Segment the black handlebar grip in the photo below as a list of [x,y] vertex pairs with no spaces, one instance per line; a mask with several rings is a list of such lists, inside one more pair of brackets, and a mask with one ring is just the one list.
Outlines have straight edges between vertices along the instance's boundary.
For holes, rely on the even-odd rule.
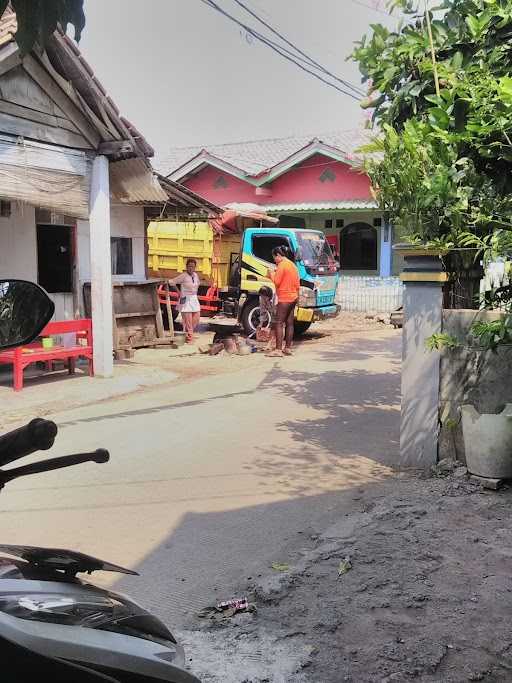
[[97,449],[94,453],[92,458],[90,459],[94,462],[99,463],[105,463],[109,461],[110,457],[109,451],[105,449]]
[[36,418],[26,425],[1,436],[0,437],[0,466],[4,465],[26,456],[39,450],[47,450],[53,446],[58,430],[57,425],[52,421]]

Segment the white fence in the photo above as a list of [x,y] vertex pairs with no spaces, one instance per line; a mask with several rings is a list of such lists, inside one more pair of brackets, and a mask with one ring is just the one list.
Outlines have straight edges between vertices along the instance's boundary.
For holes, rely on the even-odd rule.
[[341,307],[343,311],[387,313],[395,310],[402,306],[404,287],[398,277],[390,277],[386,278],[357,276],[341,276],[337,293],[337,302]]

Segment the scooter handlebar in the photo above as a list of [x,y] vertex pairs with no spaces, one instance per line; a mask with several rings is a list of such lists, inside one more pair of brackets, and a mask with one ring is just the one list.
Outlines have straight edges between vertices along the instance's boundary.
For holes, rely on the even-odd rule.
[[59,457],[3,471],[0,471],[0,487],[13,480],[21,477],[59,469],[81,464],[88,462],[105,463],[109,461],[110,455],[106,449],[97,449],[96,451]]
[[52,421],[36,418],[24,426],[0,436],[0,467],[4,465],[31,454],[39,450],[47,450],[53,446],[58,429],[56,424]]

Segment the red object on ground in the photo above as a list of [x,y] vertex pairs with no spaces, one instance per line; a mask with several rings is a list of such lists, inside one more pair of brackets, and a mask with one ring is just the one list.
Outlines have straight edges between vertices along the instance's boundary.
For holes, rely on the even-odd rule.
[[[68,360],[69,374],[74,374],[76,358],[83,357],[88,360],[89,370],[89,375],[93,376],[94,372],[93,361],[93,350],[92,323],[91,319],[75,320],[50,322],[40,333],[39,337],[48,337],[72,333],[76,334],[76,344],[70,347],[58,346],[50,348],[45,348],[37,342],[10,350],[0,351],[0,364],[11,364],[13,368],[13,385],[15,392],[23,389],[23,372],[26,367],[36,362],[45,362],[50,371],[53,360]],[[85,340],[84,345],[78,343],[79,338]]]

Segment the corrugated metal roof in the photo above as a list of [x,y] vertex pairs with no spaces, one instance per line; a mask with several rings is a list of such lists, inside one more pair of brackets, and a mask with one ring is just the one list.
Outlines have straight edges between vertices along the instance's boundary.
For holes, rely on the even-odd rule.
[[356,150],[370,139],[371,132],[361,129],[356,130],[334,131],[321,134],[292,136],[284,138],[276,138],[244,141],[233,143],[174,148],[170,149],[166,154],[159,155],[154,162],[156,168],[166,175],[171,174],[199,154],[203,150],[225,161],[242,170],[248,175],[257,175],[283,161],[316,140],[339,150],[347,156],[357,158]]
[[135,203],[154,202],[165,203],[168,198],[168,194],[161,186],[158,180],[146,161],[142,159],[129,159],[109,164],[110,176],[111,194],[114,199],[122,203]]
[[271,213],[286,211],[299,211],[303,212],[346,210],[374,210],[378,208],[377,203],[371,200],[359,199],[351,200],[324,202],[308,202],[291,204],[270,204],[261,206],[261,209]]

